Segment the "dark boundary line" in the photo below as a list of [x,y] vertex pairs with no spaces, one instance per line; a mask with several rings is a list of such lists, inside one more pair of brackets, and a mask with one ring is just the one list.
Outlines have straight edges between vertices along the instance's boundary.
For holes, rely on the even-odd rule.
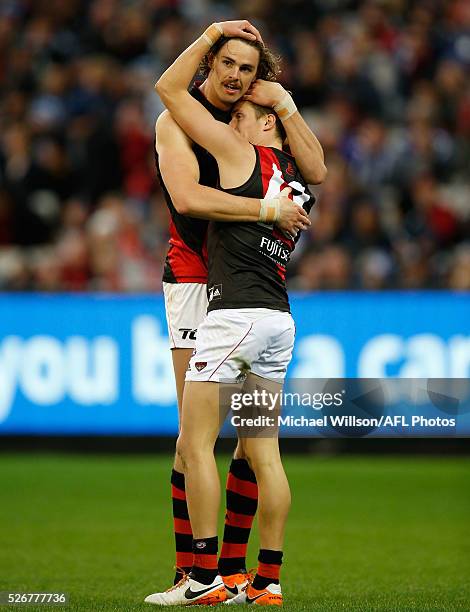
[[[282,453],[293,454],[331,455],[348,454],[392,454],[423,455],[470,455],[470,438],[386,438],[366,439],[354,438],[328,439],[285,438],[281,440]],[[109,454],[125,454],[174,453],[175,439],[171,437],[135,436],[12,436],[0,436],[0,458],[2,452],[14,452],[37,453],[45,452]],[[217,452],[231,453],[235,447],[235,439],[220,439],[217,443]]]

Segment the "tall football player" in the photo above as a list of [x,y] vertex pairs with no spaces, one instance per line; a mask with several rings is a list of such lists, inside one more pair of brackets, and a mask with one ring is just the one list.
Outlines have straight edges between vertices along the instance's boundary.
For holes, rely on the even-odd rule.
[[[261,223],[215,223],[209,230],[209,314],[200,327],[196,342],[196,353],[191,360],[184,393],[181,432],[177,445],[177,453],[183,465],[192,530],[194,559],[191,574],[167,592],[150,595],[145,601],[161,605],[209,604],[226,600],[226,588],[217,568],[217,517],[220,491],[213,451],[219,428],[218,381],[234,380],[246,369],[260,386],[274,384],[280,389],[292,353],[294,332],[285,285],[285,266],[295,242],[274,228],[272,221],[278,205],[270,200],[260,218]],[[166,72],[157,83],[157,91],[179,125],[197,142],[213,154],[218,163],[221,190],[237,195],[264,198],[278,195],[283,187],[288,185],[293,189],[295,201],[309,211],[313,200],[293,158],[282,151],[284,133],[275,113],[246,101],[235,105],[230,126],[216,120],[204,106],[187,92],[187,87],[203,54],[222,35],[222,26],[212,25]],[[258,571],[252,583],[231,602],[281,605],[282,599],[279,578],[285,521],[290,502],[289,489],[280,458],[277,436],[263,439],[244,439],[239,445],[254,471],[259,489],[260,554]],[[227,67],[235,65],[235,75],[240,71],[255,72],[256,66],[246,43],[236,37],[224,43],[221,60]],[[289,95],[276,108],[286,123],[298,113]]]
[[[207,254],[206,250],[207,220],[254,222],[267,214],[281,229],[293,233],[309,224],[304,212],[286,198],[273,198],[272,206],[258,198],[237,196],[214,190],[218,180],[218,169],[214,158],[205,150],[192,142],[169,113],[165,111],[156,124],[156,149],[160,176],[171,215],[171,237],[164,275],[164,293],[180,413],[184,386],[184,377],[194,345],[197,328],[206,311]],[[228,66],[223,56],[227,40],[220,39],[210,56],[207,79],[200,88],[192,88],[191,93],[217,120],[229,123],[231,105],[245,93],[255,78],[273,79],[277,70],[272,57],[259,42],[259,33],[246,21],[222,23],[225,35],[242,37],[234,63]],[[245,569],[246,546],[257,503],[256,478],[238,446],[227,479],[227,516],[220,565],[229,595],[234,596],[246,582]],[[192,534],[186,502],[184,477],[180,460],[176,456],[172,477],[172,489],[176,550],[176,565],[187,572],[192,565]],[[291,149],[303,163],[303,171],[311,183],[319,183],[324,177],[323,157],[318,142],[299,117],[287,122],[286,129]],[[252,95],[264,98],[262,103],[275,104],[280,91],[272,89],[273,82],[257,81]],[[175,582],[182,576],[177,572]]]

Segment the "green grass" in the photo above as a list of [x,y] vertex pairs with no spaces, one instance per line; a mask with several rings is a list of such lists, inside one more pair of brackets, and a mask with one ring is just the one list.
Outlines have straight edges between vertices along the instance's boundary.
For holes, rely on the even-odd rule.
[[[285,462],[294,498],[287,531],[282,581],[286,611],[385,610],[470,610],[470,559],[469,534],[470,510],[469,459],[348,457],[327,458],[287,457]],[[155,609],[141,602],[146,594],[169,587],[173,563],[173,542],[168,483],[170,457],[38,455],[0,455],[0,590],[34,592],[69,592],[70,604],[53,610],[136,612]],[[254,532],[249,554],[249,564],[256,565],[257,536]],[[229,459],[225,456],[220,463],[222,472],[226,471]],[[1,606],[1,610],[18,610],[19,606]],[[46,606],[29,606],[26,610],[44,610]]]

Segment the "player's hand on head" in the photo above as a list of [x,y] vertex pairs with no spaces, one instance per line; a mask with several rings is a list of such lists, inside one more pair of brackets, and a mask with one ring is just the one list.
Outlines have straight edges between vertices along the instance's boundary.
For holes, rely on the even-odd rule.
[[286,91],[282,85],[277,82],[267,81],[260,79],[255,79],[244,96],[243,99],[251,101],[252,103],[267,107],[272,107],[281,102],[286,94]]
[[280,204],[280,209],[279,218],[276,223],[279,228],[292,236],[294,236],[300,231],[307,228],[312,224],[306,212],[303,208],[296,204],[288,197],[291,192],[291,188],[287,187],[281,191],[279,196]]
[[260,33],[255,26],[254,26],[247,20],[236,20],[232,21],[220,22],[217,24],[222,28],[224,37],[238,37],[245,38],[248,40],[257,40],[264,44]]

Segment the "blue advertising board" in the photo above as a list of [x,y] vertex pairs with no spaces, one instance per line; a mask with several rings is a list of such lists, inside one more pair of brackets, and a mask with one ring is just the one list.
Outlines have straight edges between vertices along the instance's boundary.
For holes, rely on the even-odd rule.
[[[163,300],[161,296],[133,296],[4,294],[0,298],[0,434],[69,434],[174,435],[177,430],[176,394],[168,342]],[[470,370],[470,294],[441,292],[377,293],[338,292],[291,296],[292,312],[296,322],[296,343],[287,378],[313,379],[332,378],[468,378]]]

